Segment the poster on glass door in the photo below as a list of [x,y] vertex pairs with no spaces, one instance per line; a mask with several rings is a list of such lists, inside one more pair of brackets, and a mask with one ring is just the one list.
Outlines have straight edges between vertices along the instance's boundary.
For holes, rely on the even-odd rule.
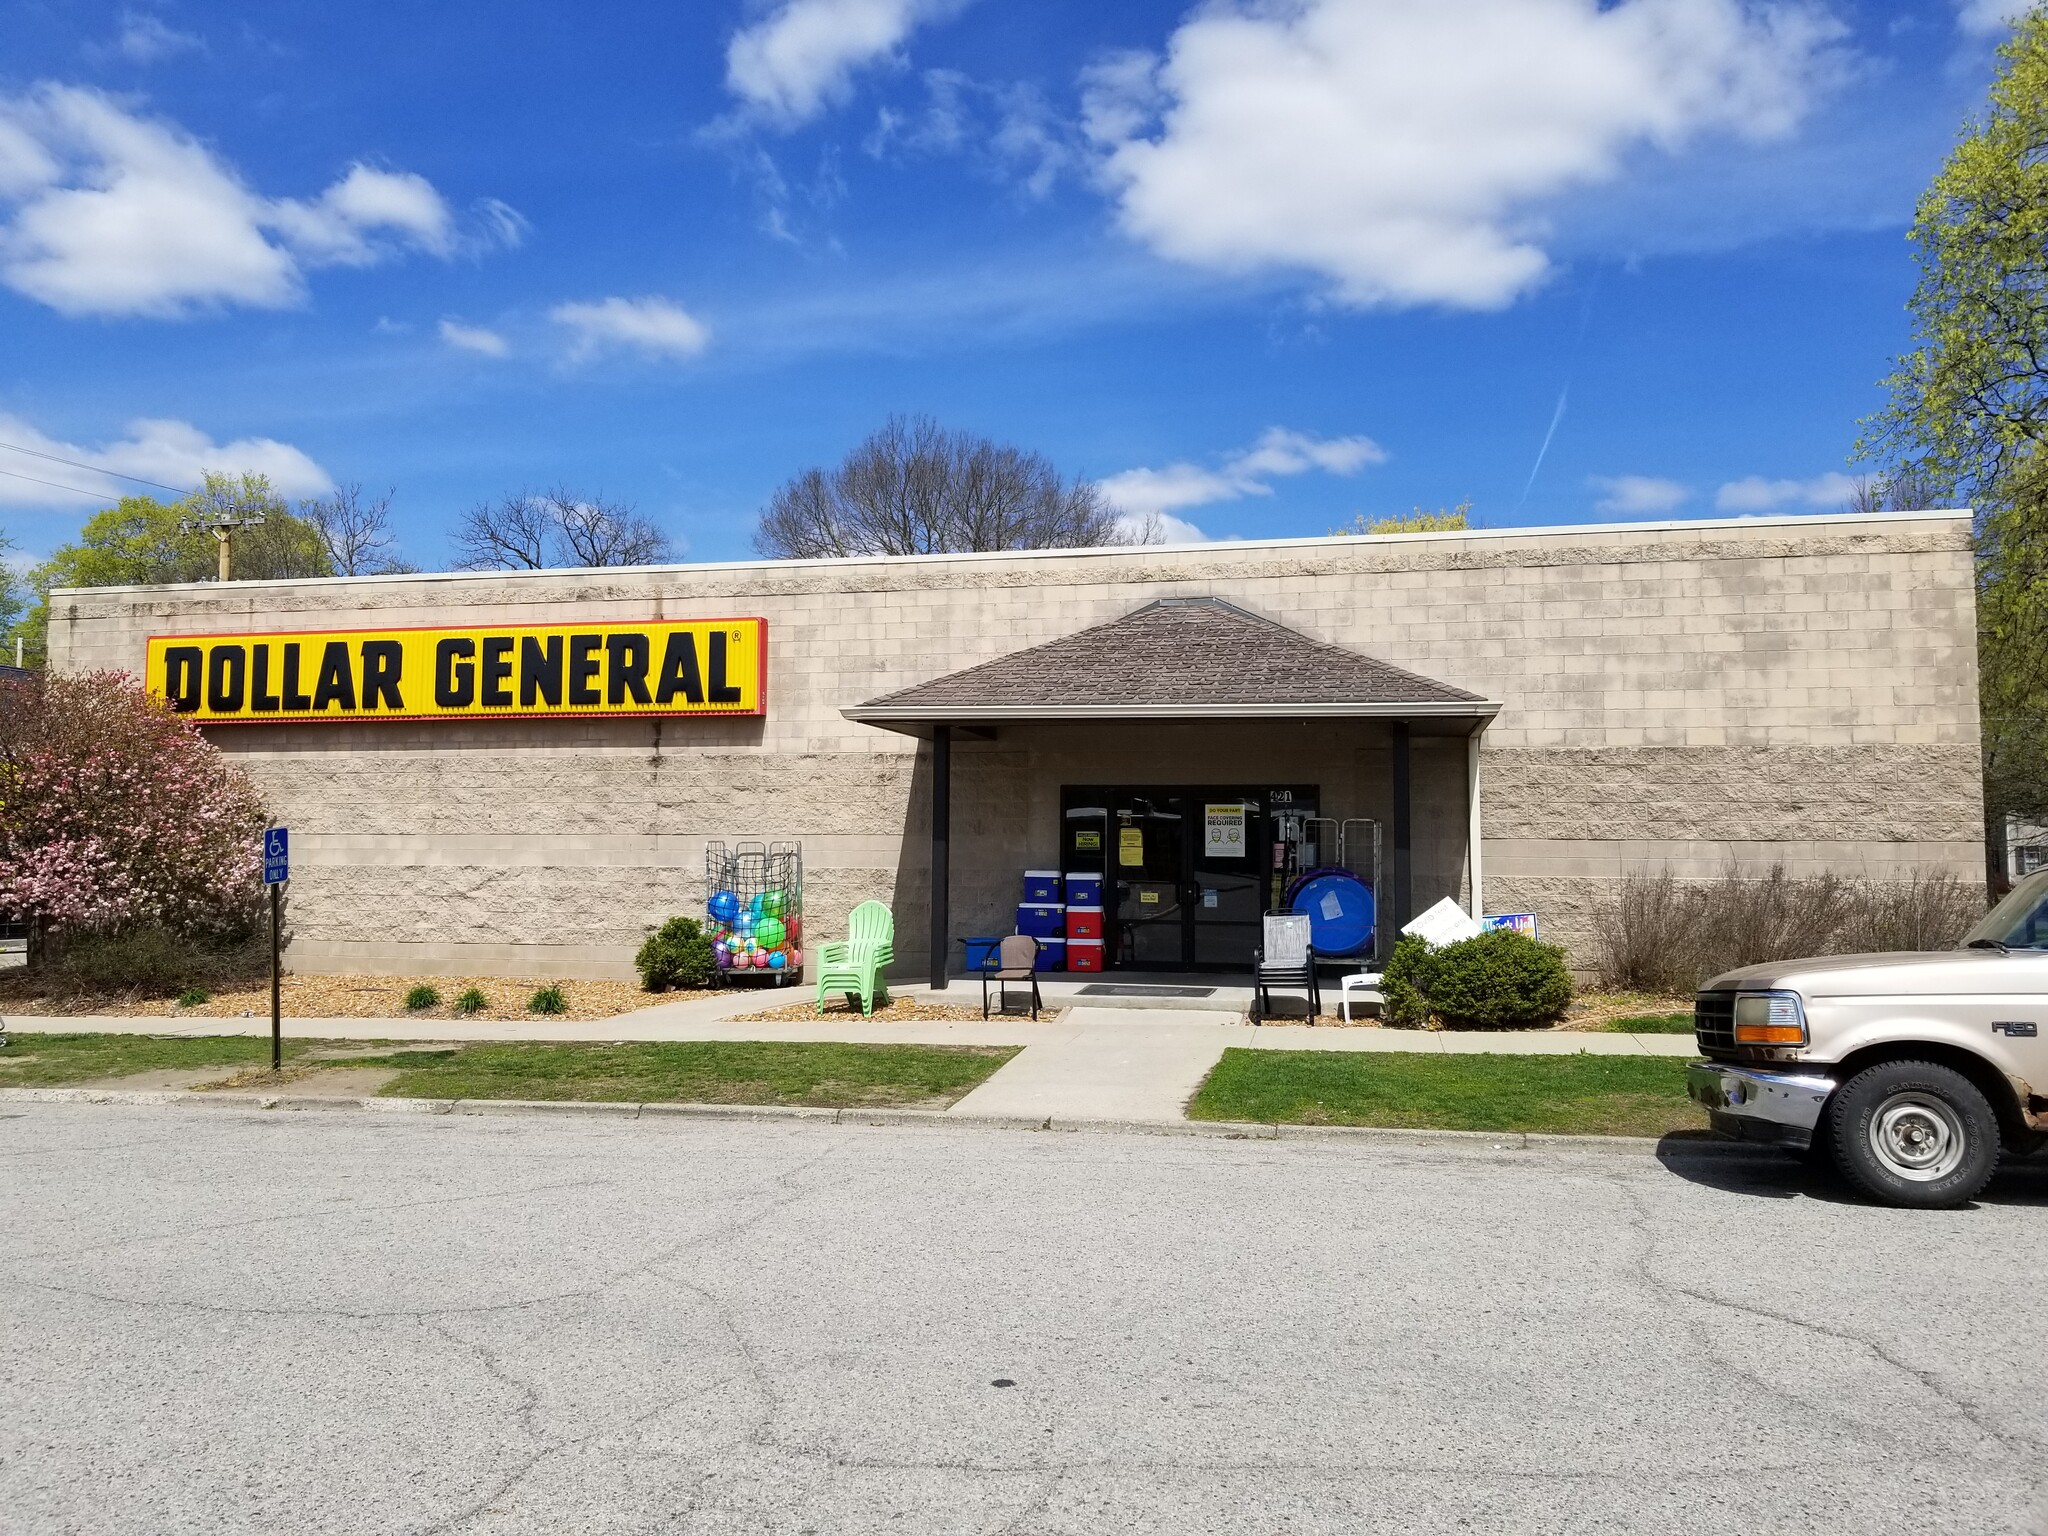
[[1205,804],[1205,829],[1204,855],[1210,858],[1243,858],[1247,856],[1246,835],[1246,807],[1241,803]]

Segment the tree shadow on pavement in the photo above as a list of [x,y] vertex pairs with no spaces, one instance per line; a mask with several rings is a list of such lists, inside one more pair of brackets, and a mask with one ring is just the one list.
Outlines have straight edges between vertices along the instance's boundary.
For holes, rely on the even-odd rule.
[[[1660,1138],[1656,1157],[1668,1171],[1687,1181],[1720,1191],[1778,1200],[1803,1197],[1831,1204],[1876,1206],[1844,1184],[1824,1150],[1810,1155],[1765,1147],[1742,1147],[1706,1140],[1695,1134],[1679,1133]],[[2048,1208],[2048,1152],[2025,1157],[2005,1156],[1991,1184],[1973,1205]]]

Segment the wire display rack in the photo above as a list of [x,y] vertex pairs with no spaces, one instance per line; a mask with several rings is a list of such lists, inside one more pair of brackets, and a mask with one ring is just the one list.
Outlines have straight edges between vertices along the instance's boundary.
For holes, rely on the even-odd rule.
[[802,843],[707,840],[705,857],[707,904],[719,985],[783,986],[800,979],[803,966]]

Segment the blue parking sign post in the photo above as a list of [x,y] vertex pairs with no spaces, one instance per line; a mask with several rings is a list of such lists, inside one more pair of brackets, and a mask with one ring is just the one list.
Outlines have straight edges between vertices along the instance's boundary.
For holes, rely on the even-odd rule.
[[281,965],[280,914],[282,885],[289,879],[289,835],[287,827],[271,827],[264,832],[262,854],[264,884],[268,887],[270,914],[272,1061],[273,1072],[281,1072]]

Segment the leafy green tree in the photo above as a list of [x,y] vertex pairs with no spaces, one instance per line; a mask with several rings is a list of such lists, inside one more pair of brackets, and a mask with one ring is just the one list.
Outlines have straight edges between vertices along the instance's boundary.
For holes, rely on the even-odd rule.
[[2004,46],[1986,112],[1971,124],[1920,202],[1909,237],[1918,249],[1921,275],[1909,305],[1918,341],[1888,380],[1890,403],[1867,426],[1857,452],[1878,458],[1893,481],[1908,481],[1978,509],[1980,661],[1990,842],[1999,843],[2006,812],[2048,821],[2048,499],[2048,5],[2020,17]]
[[261,525],[234,530],[232,571],[235,579],[269,579],[334,575],[333,563],[320,529],[312,521],[293,512],[262,475],[231,476],[209,472],[199,490],[171,503],[145,496],[126,497],[88,520],[76,541],[59,547],[30,574],[37,603],[23,624],[28,654],[40,663],[44,655],[52,589],[211,581],[218,575],[218,544],[213,534],[197,524],[222,518],[263,518]]
[[23,590],[14,568],[8,559],[8,553],[16,547],[4,532],[0,532],[0,642],[5,642],[4,653],[0,653],[0,663],[11,664],[14,628],[21,617],[24,606]]

